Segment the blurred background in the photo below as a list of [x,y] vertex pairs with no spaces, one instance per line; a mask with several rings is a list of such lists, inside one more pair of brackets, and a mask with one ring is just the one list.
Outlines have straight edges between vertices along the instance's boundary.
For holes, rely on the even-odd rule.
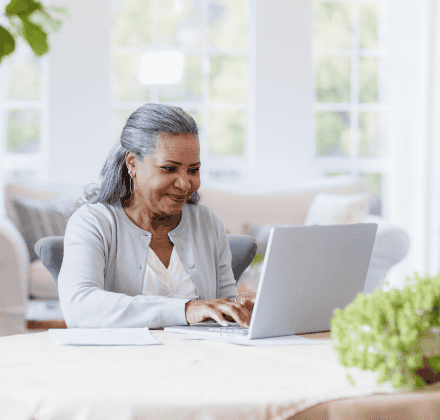
[[[60,31],[49,36],[50,53],[37,59],[27,44],[19,44],[15,53],[0,63],[0,183],[37,181],[81,185],[96,181],[107,154],[118,138],[128,116],[145,102],[161,102],[180,106],[194,117],[200,128],[203,185],[234,191],[256,191],[289,190],[321,177],[364,175],[374,200],[374,212],[405,228],[411,238],[411,251],[400,271],[408,275],[415,271],[437,273],[440,269],[440,83],[440,6],[438,0],[272,0],[58,0],[44,3],[66,8],[69,13]],[[1,0],[2,9],[8,2]]]

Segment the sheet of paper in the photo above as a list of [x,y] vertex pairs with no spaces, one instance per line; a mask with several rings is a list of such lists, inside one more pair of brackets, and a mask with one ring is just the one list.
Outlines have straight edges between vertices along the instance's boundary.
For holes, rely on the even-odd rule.
[[287,336],[275,337],[259,339],[253,339],[249,340],[245,339],[237,339],[233,337],[219,337],[195,336],[195,335],[184,339],[187,340],[210,340],[242,345],[251,346],[279,346],[302,345],[306,345],[325,344],[322,342],[295,335]]
[[90,346],[121,346],[144,345],[157,345],[161,343],[155,338],[151,334],[147,328],[109,328],[99,329],[69,328],[67,329],[49,329],[49,334],[53,342],[57,345]]

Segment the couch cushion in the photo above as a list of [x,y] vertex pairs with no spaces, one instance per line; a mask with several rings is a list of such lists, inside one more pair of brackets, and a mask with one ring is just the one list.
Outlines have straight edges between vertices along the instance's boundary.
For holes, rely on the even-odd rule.
[[12,197],[11,202],[17,216],[18,222],[18,228],[25,240],[27,245],[31,261],[35,260],[38,258],[34,250],[35,243],[41,238],[51,236],[60,236],[64,235],[68,219],[69,205],[73,204],[72,200],[62,200],[54,199],[47,201],[43,201],[21,197]]
[[17,182],[6,183],[4,190],[6,214],[8,218],[9,218],[13,221],[17,228],[19,227],[19,223],[18,216],[13,205],[11,201],[13,197],[23,197],[43,201],[47,201],[55,197],[58,193],[41,188],[30,187]]
[[230,192],[201,187],[201,203],[209,207],[220,219],[228,231],[235,234],[247,234],[250,229],[258,225],[297,225],[304,224],[309,206],[317,194],[323,192],[333,194],[347,195],[365,192],[368,189],[364,178],[347,178],[343,180],[331,179],[339,177],[326,177],[328,178],[306,183],[302,186],[288,191],[276,191],[265,193],[258,193],[252,192],[246,193]]
[[316,195],[311,204],[304,224],[307,225],[319,225],[348,224],[361,223],[367,214],[368,207],[371,196],[369,192],[349,195],[341,195],[321,193]]

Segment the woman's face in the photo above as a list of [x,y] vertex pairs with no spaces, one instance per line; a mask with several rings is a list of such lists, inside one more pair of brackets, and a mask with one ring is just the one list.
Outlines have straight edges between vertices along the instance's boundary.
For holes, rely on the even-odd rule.
[[133,181],[135,186],[134,197],[134,204],[143,208],[156,215],[175,215],[180,213],[185,203],[200,186],[200,154],[198,136],[191,134],[183,134],[173,135],[163,132],[157,143],[157,148],[155,153],[145,156],[143,161],[138,160],[133,153],[128,153],[126,159],[128,167],[134,175]]

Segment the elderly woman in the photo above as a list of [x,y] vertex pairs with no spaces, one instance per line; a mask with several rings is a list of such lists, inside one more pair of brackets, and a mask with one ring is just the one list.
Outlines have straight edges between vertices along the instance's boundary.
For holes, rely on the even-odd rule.
[[229,320],[234,320],[242,327],[249,326],[254,296],[240,295],[243,301],[235,302],[237,293],[231,265],[231,254],[224,226],[211,210],[198,203],[200,182],[200,152],[197,126],[193,118],[177,107],[154,104],[146,104],[135,111],[128,119],[118,144],[111,151],[101,172],[102,184],[90,193],[69,219],[65,235],[64,257],[58,281],[60,303],[67,327],[142,327],[157,328],[173,325],[185,325],[213,319],[223,325]]

